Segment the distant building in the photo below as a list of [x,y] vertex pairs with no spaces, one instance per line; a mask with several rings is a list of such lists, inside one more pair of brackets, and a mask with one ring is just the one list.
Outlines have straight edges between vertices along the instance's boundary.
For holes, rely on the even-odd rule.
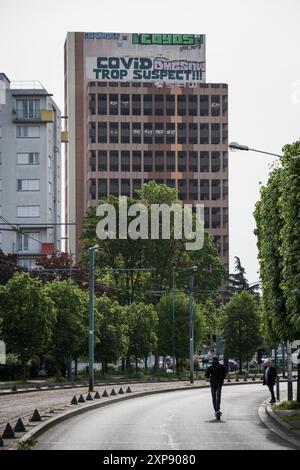
[[29,83],[25,81],[13,86],[4,73],[0,73],[0,247],[4,253],[17,253],[18,264],[29,269],[36,267],[36,261],[41,255],[54,253],[60,251],[61,233],[61,166],[61,113],[51,96],[38,82]]
[[134,196],[143,183],[153,180],[178,190],[179,198],[185,203],[203,203],[205,207],[205,227],[214,237],[215,244],[227,271],[229,261],[228,198],[228,86],[223,83],[205,83],[205,36],[190,34],[146,34],[69,32],[65,45],[65,113],[68,117],[69,141],[66,157],[66,214],[68,222],[76,222],[76,226],[69,226],[69,251],[74,252],[79,250],[82,218],[88,207],[97,205],[97,200],[110,194]]

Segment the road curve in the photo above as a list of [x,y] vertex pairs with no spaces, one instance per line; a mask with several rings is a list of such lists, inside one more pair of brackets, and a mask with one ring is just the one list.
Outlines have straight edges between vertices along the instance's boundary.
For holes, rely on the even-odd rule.
[[54,450],[58,449],[119,450],[199,450],[208,449],[279,450],[294,449],[291,445],[264,426],[259,419],[258,410],[259,404],[269,396],[266,388],[259,384],[223,387],[221,408],[223,412],[222,421],[216,421],[212,408],[210,390],[204,389],[180,391],[151,395],[113,404],[103,408],[91,410],[58,424],[40,436],[34,449],[39,450],[43,449]]

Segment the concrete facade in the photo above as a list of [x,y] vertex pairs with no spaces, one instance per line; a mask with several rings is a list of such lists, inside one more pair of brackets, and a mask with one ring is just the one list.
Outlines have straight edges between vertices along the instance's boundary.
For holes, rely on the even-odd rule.
[[60,251],[61,233],[61,201],[61,113],[49,93],[39,83],[28,84],[22,83],[22,88],[14,88],[4,74],[0,74],[1,93],[0,108],[0,154],[1,158],[0,171],[1,188],[0,195],[0,247],[4,253],[14,253],[18,255],[18,264],[30,269],[35,267],[36,261],[40,256]]
[[[79,239],[82,229],[81,222],[86,209],[97,204],[98,199],[110,194],[135,197],[135,192],[144,183],[152,180],[177,188],[180,200],[185,203],[203,203],[205,207],[205,227],[214,237],[215,243],[227,271],[229,262],[228,195],[228,84],[203,82],[188,86],[159,86],[148,81],[91,80],[89,64],[92,56],[118,55],[123,53],[111,46],[111,37],[101,46],[101,33],[68,33],[65,45],[65,113],[68,117],[69,133],[69,144],[66,156],[66,212],[67,222],[75,222],[76,226],[69,226],[69,250],[74,253],[80,249]],[[106,67],[106,58],[100,57]],[[121,33],[119,41],[125,38]],[[110,48],[108,53],[105,48]]]

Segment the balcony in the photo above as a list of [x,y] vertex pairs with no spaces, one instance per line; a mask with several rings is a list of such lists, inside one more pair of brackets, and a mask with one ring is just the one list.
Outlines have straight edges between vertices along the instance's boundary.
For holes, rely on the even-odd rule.
[[61,142],[64,143],[68,143],[69,141],[69,132],[67,131],[61,131]]
[[24,112],[24,110],[13,110],[13,122],[18,123],[47,123],[54,122],[54,111],[52,110],[41,110],[30,112]]

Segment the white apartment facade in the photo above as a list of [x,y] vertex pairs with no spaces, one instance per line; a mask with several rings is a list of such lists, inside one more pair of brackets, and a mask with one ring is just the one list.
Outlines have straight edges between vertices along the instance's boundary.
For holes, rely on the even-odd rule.
[[35,268],[37,259],[41,256],[59,252],[61,247],[61,113],[51,96],[41,85],[36,82],[29,84],[22,83],[19,87],[14,88],[4,73],[0,73],[0,248],[5,254],[12,253],[17,254],[17,260],[18,264],[29,269]]

